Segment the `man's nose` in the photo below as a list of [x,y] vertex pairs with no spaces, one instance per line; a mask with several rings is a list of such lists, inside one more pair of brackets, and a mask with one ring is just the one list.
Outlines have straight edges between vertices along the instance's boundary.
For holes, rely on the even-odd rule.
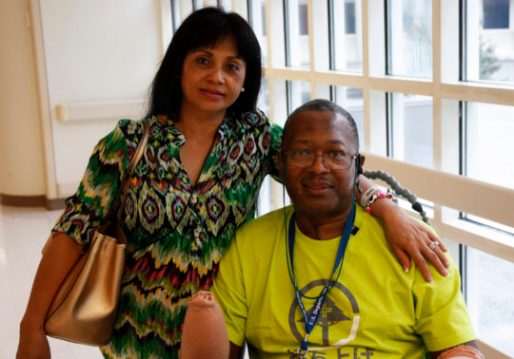
[[322,154],[316,154],[313,160],[313,162],[309,168],[309,169],[314,171],[321,172],[327,171],[330,169],[329,168],[325,163],[325,162],[324,158]]

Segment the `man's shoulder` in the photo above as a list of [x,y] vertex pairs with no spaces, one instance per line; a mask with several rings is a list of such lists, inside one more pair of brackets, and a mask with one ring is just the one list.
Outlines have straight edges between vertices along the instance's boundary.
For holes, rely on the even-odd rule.
[[284,228],[284,224],[288,221],[293,207],[288,206],[288,207],[281,208],[270,212],[252,220],[248,222],[238,229],[237,233],[237,237],[243,237],[250,236],[254,237],[266,234],[267,237],[272,237],[272,233],[276,233]]

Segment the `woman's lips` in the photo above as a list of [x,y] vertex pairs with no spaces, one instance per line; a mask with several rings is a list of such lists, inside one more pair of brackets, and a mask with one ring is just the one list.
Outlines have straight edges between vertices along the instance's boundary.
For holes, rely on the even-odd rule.
[[201,89],[201,92],[206,96],[212,98],[218,99],[224,97],[224,93],[216,90],[208,89]]

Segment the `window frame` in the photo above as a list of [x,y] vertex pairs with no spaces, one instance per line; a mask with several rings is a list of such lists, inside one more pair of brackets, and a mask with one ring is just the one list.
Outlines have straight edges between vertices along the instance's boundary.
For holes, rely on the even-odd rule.
[[[357,34],[362,35],[362,71],[358,73],[333,70],[319,55],[320,39],[327,38],[327,30],[315,26],[314,18],[320,14],[320,6],[327,6],[326,2],[307,0],[308,55],[310,60],[308,68],[297,68],[286,66],[284,47],[284,40],[287,36],[282,17],[286,1],[263,0],[265,7],[265,34],[274,34],[263,39],[268,60],[263,65],[267,86],[269,117],[281,125],[291,110],[291,90],[287,90],[292,82],[310,82],[310,98],[327,97],[326,91],[318,90],[330,86],[329,98],[333,99],[335,86],[362,89],[364,126],[362,151],[366,156],[366,169],[380,169],[392,173],[405,186],[422,198],[434,203],[431,225],[436,229],[461,269],[465,293],[465,269],[466,247],[471,247],[514,263],[514,238],[507,234],[502,235],[485,227],[463,219],[460,213],[467,213],[486,218],[510,227],[514,227],[514,190],[463,176],[465,172],[465,116],[467,101],[512,106],[514,102],[514,87],[509,85],[463,81],[464,68],[459,65],[464,63],[465,49],[459,45],[465,42],[466,35],[460,15],[466,8],[466,0],[454,1],[432,0],[432,79],[409,78],[387,75],[387,38],[383,35],[387,20],[385,0],[361,0],[361,12],[359,22],[356,15]],[[390,158],[391,148],[390,124],[392,109],[388,96],[395,93],[403,93],[432,97],[433,168],[425,168]],[[265,191],[272,197],[267,209],[282,206],[282,187],[273,181]],[[261,1],[246,0],[242,16],[248,18],[253,6],[261,6]],[[506,356],[484,343],[482,348],[487,348],[487,355],[501,358]],[[232,11],[240,11],[239,1],[232,0]],[[444,61],[449,58],[456,58],[460,61]]]

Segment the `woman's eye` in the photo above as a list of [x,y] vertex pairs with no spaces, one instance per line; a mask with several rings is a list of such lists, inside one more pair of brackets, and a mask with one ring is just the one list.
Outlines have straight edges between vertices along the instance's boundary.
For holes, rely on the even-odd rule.
[[209,63],[209,62],[208,58],[204,57],[198,57],[196,60],[197,63],[202,64],[204,65]]
[[235,72],[239,72],[241,70],[241,66],[238,64],[232,63],[234,64],[229,64],[228,66],[229,70]]

